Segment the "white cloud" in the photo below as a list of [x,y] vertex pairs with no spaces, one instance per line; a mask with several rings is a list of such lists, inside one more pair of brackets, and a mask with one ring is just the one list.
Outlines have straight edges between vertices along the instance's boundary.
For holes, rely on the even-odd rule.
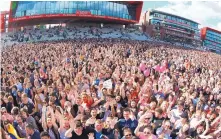
[[2,0],[0,0],[0,4],[1,6],[0,11],[9,11],[10,9],[10,1]]
[[169,4],[163,7],[157,8],[157,10],[159,10],[184,17],[192,20],[197,22],[201,24],[201,26],[207,26],[212,27],[216,29],[221,25],[215,25],[217,24],[210,21],[215,20],[220,20],[221,22],[221,2],[209,1],[201,2],[203,1],[194,1],[190,2],[184,1],[171,1],[173,2],[169,2]]
[[221,23],[220,21],[217,25],[217,28],[220,32],[221,30]]

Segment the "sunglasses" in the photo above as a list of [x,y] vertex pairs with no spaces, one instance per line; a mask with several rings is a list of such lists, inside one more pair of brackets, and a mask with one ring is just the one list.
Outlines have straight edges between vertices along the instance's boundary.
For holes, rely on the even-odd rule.
[[147,120],[152,119],[150,117],[146,117],[145,120]]
[[149,132],[144,132],[144,134],[152,134]]
[[129,137],[133,135],[131,134],[129,134],[124,136]]

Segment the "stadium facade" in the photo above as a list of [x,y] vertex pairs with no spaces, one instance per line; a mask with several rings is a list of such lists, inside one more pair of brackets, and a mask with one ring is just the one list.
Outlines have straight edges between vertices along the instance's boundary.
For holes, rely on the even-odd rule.
[[203,44],[204,47],[209,50],[216,52],[221,53],[221,32],[217,30],[207,27],[205,27],[201,29],[201,37]]
[[8,32],[9,18],[9,12],[7,11],[1,11],[1,32]]
[[196,46],[201,46],[200,31],[198,27],[199,23],[196,22],[179,16],[160,11],[156,10],[149,10],[145,12],[144,17],[143,27],[146,33],[150,35],[151,37],[170,42],[178,42],[184,44],[188,44]]
[[65,23],[68,24],[74,22],[83,21],[87,22],[112,23],[122,24],[125,25],[138,23],[140,19],[141,9],[142,11],[143,1],[123,1],[119,2],[115,1],[112,2],[108,1],[12,1],[10,7],[10,12],[9,16],[10,28],[20,28],[26,26],[49,24]]

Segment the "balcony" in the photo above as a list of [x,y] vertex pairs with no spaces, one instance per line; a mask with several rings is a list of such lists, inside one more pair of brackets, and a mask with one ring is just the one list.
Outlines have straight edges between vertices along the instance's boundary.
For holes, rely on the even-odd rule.
[[166,26],[163,26],[163,28],[174,31],[182,33],[189,35],[191,35],[191,33],[180,29]]
[[189,39],[194,40],[196,40],[192,37],[189,37],[189,36],[177,33],[176,32],[166,31],[166,35],[167,34],[180,37]]

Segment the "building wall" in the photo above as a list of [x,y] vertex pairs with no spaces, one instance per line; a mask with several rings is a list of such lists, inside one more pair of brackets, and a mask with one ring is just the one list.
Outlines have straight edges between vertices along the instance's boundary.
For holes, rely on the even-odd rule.
[[[1,17],[1,33],[6,32],[8,29],[9,23],[9,19],[8,15],[9,17],[9,12],[7,11],[2,11],[0,15]],[[6,24],[6,22],[7,22],[7,23]]]
[[1,13],[1,33],[4,32],[5,32],[5,21],[4,14]]
[[[211,50],[215,50],[215,51],[220,53],[221,51],[221,32],[217,30],[207,27],[205,27],[201,29],[201,37],[203,44],[203,46]],[[215,40],[215,35],[209,35],[209,32],[214,33],[216,33],[217,38]]]
[[[146,12],[145,11],[144,21],[143,23],[145,27],[144,28],[146,33],[153,37],[155,37],[160,31],[160,35],[158,35],[160,39],[164,39],[165,38],[167,34],[176,38],[178,38],[175,40],[179,41],[181,36],[187,36],[182,38],[184,41],[192,43],[196,41],[199,41],[200,37],[200,34],[198,28],[198,24],[195,22],[188,19],[185,20],[185,18],[174,15],[167,13],[162,12],[160,11],[150,10]],[[160,30],[158,31],[154,29],[155,27],[156,26],[160,26]],[[198,40],[196,40],[196,36],[198,36]]]

